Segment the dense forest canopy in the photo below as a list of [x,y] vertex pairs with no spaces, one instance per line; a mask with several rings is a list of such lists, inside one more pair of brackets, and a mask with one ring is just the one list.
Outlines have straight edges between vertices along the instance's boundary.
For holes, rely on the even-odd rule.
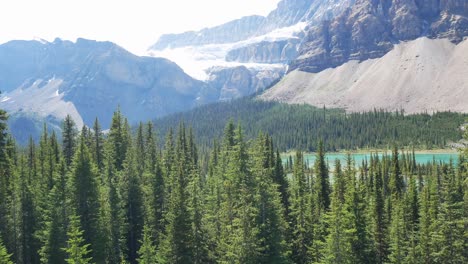
[[[393,155],[384,157],[373,156],[368,162],[356,167],[350,155],[344,165],[337,161],[332,169],[325,160],[326,146],[345,147],[345,136],[339,144],[320,139],[313,147],[317,156],[315,164],[306,165],[301,151],[296,152],[293,164],[284,168],[274,137],[259,132],[249,141],[245,135],[256,128],[246,121],[248,128],[228,122],[221,131],[203,131],[211,135],[222,135],[218,140],[213,136],[210,151],[201,151],[195,133],[197,124],[187,128],[182,122],[168,129],[163,143],[158,143],[153,124],[140,124],[134,134],[120,111],[115,112],[109,133],[105,136],[97,119],[92,128],[84,127],[79,132],[69,116],[63,123],[62,141],[55,133],[49,134],[46,126],[38,143],[31,140],[26,148],[17,147],[6,126],[6,113],[0,110],[0,263],[289,263],[467,263],[468,164],[462,154],[457,164],[418,164],[409,156],[402,158],[397,147],[393,147]],[[383,131],[387,123],[403,122],[390,133],[396,138],[409,132],[401,124],[433,123],[458,122],[455,114],[445,113],[439,117],[409,116],[379,112],[360,115],[333,118],[333,111],[312,110],[316,119],[337,120],[361,120],[360,132],[370,128],[364,125],[381,115],[382,127],[372,126]],[[306,111],[299,108],[274,105],[271,109],[290,111]],[[304,142],[307,151],[315,140]],[[283,125],[272,117],[270,124]],[[445,116],[449,121],[432,122]],[[212,130],[219,129],[213,120]],[[348,146],[360,146],[357,141]]]
[[320,140],[324,140],[325,147],[328,151],[347,150],[362,148],[388,148],[395,144],[402,146],[412,146],[425,149],[438,148],[444,148],[450,142],[456,142],[463,137],[459,127],[465,122],[467,115],[458,113],[444,112],[429,114],[422,114],[406,115],[403,111],[389,112],[379,110],[361,113],[347,113],[343,110],[319,108],[308,105],[291,105],[272,102],[259,101],[251,98],[240,99],[203,106],[187,112],[171,115],[154,121],[156,130],[160,136],[164,136],[170,128],[175,127],[181,122],[186,122],[192,126],[198,143],[202,146],[208,145],[212,146],[213,139],[221,137],[223,129],[230,120],[241,123],[247,139],[254,139],[261,130],[270,135],[278,148],[282,151],[298,149],[306,151],[315,151]]

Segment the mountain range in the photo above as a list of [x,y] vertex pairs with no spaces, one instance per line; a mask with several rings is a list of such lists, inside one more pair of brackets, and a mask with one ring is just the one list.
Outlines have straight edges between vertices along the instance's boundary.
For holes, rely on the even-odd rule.
[[[159,55],[178,60],[171,57],[174,53],[185,52],[184,60],[191,56],[196,59],[192,64],[206,60],[205,79],[217,78],[219,84],[224,82],[209,66],[214,65],[227,71],[237,64],[242,64],[254,74],[256,68],[278,67],[283,64],[285,78],[258,98],[265,100],[274,100],[289,103],[306,103],[318,106],[345,108],[349,111],[364,111],[379,108],[390,110],[404,109],[410,112],[429,112],[447,110],[468,112],[466,93],[468,89],[467,64],[468,51],[465,42],[468,32],[468,1],[458,0],[285,0],[279,2],[278,7],[266,17],[247,17],[216,27],[190,32],[162,36],[150,49],[150,53],[158,49]],[[243,82],[225,84],[233,90],[246,86]],[[268,83],[263,87],[254,87],[251,91],[269,87]],[[221,32],[232,32],[226,39]],[[211,56],[218,56],[216,61],[211,60]],[[241,30],[248,25],[248,29]]]
[[0,46],[0,88],[2,92],[0,107],[8,111],[12,117],[12,123],[20,117],[23,123],[26,117],[40,120],[46,118],[52,124],[58,124],[69,113],[80,128],[84,124],[91,126],[96,117],[108,128],[113,111],[119,107],[132,123],[179,111],[186,110],[214,99],[209,98],[214,94],[205,83],[194,79],[184,73],[180,67],[167,59],[135,56],[113,43],[78,39],[75,43],[57,39],[53,42],[37,41],[12,41]]
[[12,41],[0,46],[0,107],[8,111],[19,130],[26,119],[45,120],[55,125],[67,114],[71,114],[77,124],[91,125],[96,116],[102,121],[104,128],[108,127],[112,111],[119,107],[132,123],[186,110],[210,102],[228,100],[260,92],[273,86],[257,98],[264,100],[274,100],[289,103],[307,103],[311,105],[344,108],[349,111],[364,111],[382,107],[388,110],[404,109],[410,112],[449,110],[468,112],[467,98],[468,84],[468,45],[465,39],[468,35],[468,0],[281,0],[276,9],[266,16],[248,16],[215,27],[178,34],[163,35],[148,50],[148,56],[135,56],[114,43],[79,39],[75,43],[58,39],[52,42],[40,41]]

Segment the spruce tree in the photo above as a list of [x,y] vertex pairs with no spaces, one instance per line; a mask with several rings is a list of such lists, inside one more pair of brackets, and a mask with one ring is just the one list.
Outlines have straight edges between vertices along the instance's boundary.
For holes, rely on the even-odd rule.
[[[282,206],[280,194],[274,180],[278,179],[274,174],[275,162],[268,136],[260,135],[258,139],[252,155],[254,162],[252,166],[252,172],[256,178],[257,185],[256,194],[258,206],[258,213],[257,220],[259,228],[259,232],[257,238],[259,240],[260,254],[258,263],[287,263],[288,259],[288,251],[286,243],[286,223],[284,219],[284,214]],[[278,177],[284,177],[283,175]]]
[[67,247],[63,249],[67,254],[66,263],[71,264],[88,264],[92,263],[92,258],[90,257],[91,253],[90,245],[86,243],[84,237],[83,239],[84,232],[80,227],[80,222],[79,217],[75,216],[70,216],[70,225],[68,233]]
[[64,158],[67,166],[70,166],[75,153],[76,143],[77,131],[75,123],[71,117],[70,115],[67,115],[63,122],[62,127],[62,146]]
[[293,180],[291,186],[291,214],[290,212],[292,236],[291,245],[292,253],[291,257],[294,263],[309,263],[311,260],[308,252],[309,248],[312,244],[313,234],[311,211],[310,207],[313,206],[310,204],[311,198],[310,199],[311,193],[307,185],[302,152],[298,151],[295,156],[293,170]]
[[11,254],[8,254],[6,247],[5,247],[1,238],[0,236],[0,263],[5,264],[13,264],[13,262],[11,260]]
[[405,263],[407,251],[408,244],[407,243],[407,236],[405,228],[404,217],[403,209],[400,200],[393,208],[391,225],[390,226],[389,238],[390,240],[389,246],[390,251],[389,258],[390,262],[399,264],[401,263]]
[[398,148],[395,145],[393,150],[392,157],[392,165],[393,165],[389,181],[389,188],[391,193],[394,198],[400,198],[403,191],[404,185],[402,174],[400,167]]
[[[101,233],[99,191],[97,177],[97,170],[94,163],[93,163],[84,137],[80,137],[80,141],[75,154],[71,168],[68,185],[68,190],[70,206],[71,211],[76,214],[80,222],[86,244],[91,244],[91,248],[93,252],[93,258],[95,262],[102,263],[104,256],[103,244]],[[84,126],[83,130],[87,128]]]
[[324,210],[328,210],[330,205],[330,184],[328,170],[328,166],[325,159],[325,152],[323,142],[324,141],[320,141],[319,143],[317,155],[315,163],[316,181],[316,191],[318,200],[317,201],[320,207]]
[[350,226],[348,224],[349,220],[351,217],[351,213],[347,211],[344,203],[345,191],[345,183],[343,174],[342,174],[340,161],[336,159],[335,166],[335,179],[333,191],[331,199],[331,209],[329,215],[328,214],[329,233],[327,237],[327,244],[325,262],[330,263],[355,263],[357,259],[353,259],[352,252],[352,239],[349,234],[354,234],[355,230],[349,230]]
[[122,234],[124,237],[126,248],[127,259],[129,263],[136,263],[138,256],[137,252],[140,247],[141,236],[143,231],[143,208],[142,193],[140,179],[138,172],[135,154],[135,149],[131,146],[129,146],[126,159],[124,162],[124,169],[120,178],[119,184],[120,194],[122,198],[121,203],[121,207],[123,211],[124,223]]
[[441,203],[440,210],[438,214],[438,218],[435,222],[437,228],[433,234],[432,238],[437,250],[431,254],[435,261],[449,263],[466,263],[468,260],[466,257],[466,251],[467,247],[465,234],[466,232],[466,213],[464,210],[464,200],[463,193],[460,193],[455,182],[456,178],[453,169],[449,168],[449,171],[442,181],[441,191],[443,203]]
[[110,159],[114,156],[112,154],[108,154],[105,160],[105,176],[104,176],[106,184],[104,189],[107,193],[106,198],[105,208],[104,227],[106,227],[106,238],[107,242],[106,249],[106,260],[110,263],[118,263],[122,257],[121,232],[121,227],[123,226],[123,222],[121,208],[121,198],[118,191],[118,179],[114,167],[114,161]]
[[54,185],[48,196],[48,205],[45,211],[45,226],[42,231],[41,238],[43,246],[40,250],[41,263],[62,263],[65,259],[65,253],[62,248],[66,247],[66,224],[67,224],[65,203],[64,203],[66,195],[65,190],[65,183],[66,181],[65,176],[66,170],[64,161],[63,160],[55,172],[54,179]]
[[113,115],[107,141],[107,147],[112,149],[108,151],[113,154],[113,159],[114,163],[113,167],[118,171],[120,171],[123,169],[123,165],[127,151],[127,143],[128,145],[127,133],[126,131],[127,129],[124,123],[124,117],[123,117],[119,107]]
[[92,135],[93,139],[92,148],[92,156],[95,163],[96,164],[99,171],[102,172],[104,168],[104,137],[103,133],[101,129],[101,126],[98,120],[98,118],[96,118],[93,125],[93,131]]
[[376,170],[374,193],[373,212],[373,226],[374,248],[375,255],[376,259],[376,263],[385,263],[387,259],[388,252],[387,229],[387,224],[385,210],[385,203],[383,193],[383,187],[382,168],[379,166]]
[[193,260],[193,246],[192,223],[192,217],[189,211],[189,196],[188,192],[189,174],[188,175],[189,167],[187,161],[187,148],[184,128],[181,124],[177,138],[175,162],[178,163],[174,167],[174,174],[171,174],[172,181],[171,186],[172,189],[169,198],[168,211],[165,217],[166,224],[165,236],[158,252],[158,258],[160,263],[191,263]]
[[151,230],[146,224],[143,229],[143,238],[141,242],[141,246],[138,252],[139,257],[137,259],[139,264],[153,264],[157,263],[156,252],[156,248],[153,242],[152,237]]
[[193,256],[192,263],[199,264],[204,264],[213,263],[212,254],[210,254],[209,243],[209,239],[205,219],[205,214],[203,196],[203,191],[201,185],[201,177],[197,170],[193,171],[192,180],[189,187],[190,187],[191,202],[190,205],[191,214],[193,217],[192,227],[193,239]]
[[0,108],[0,237],[5,238],[7,245],[8,243],[7,239],[9,236],[10,230],[8,230],[9,212],[10,203],[12,196],[11,192],[13,183],[13,173],[14,167],[12,166],[11,159],[10,155],[8,155],[8,146],[7,142],[8,136],[7,129],[8,131],[7,121],[8,117],[5,111]]
[[39,258],[38,252],[39,250],[39,242],[35,236],[35,234],[38,230],[38,226],[36,205],[34,199],[34,193],[31,185],[28,180],[29,177],[26,173],[27,166],[25,166],[24,158],[23,155],[20,159],[20,165],[19,167],[17,188],[14,193],[19,197],[15,199],[19,204],[19,211],[15,217],[16,218],[17,216],[16,239],[18,243],[17,249],[15,262],[24,263],[39,263]]
[[146,152],[144,131],[144,127],[142,122],[140,122],[137,130],[134,147],[136,160],[141,161],[136,164],[137,166],[137,171],[140,178],[142,178],[143,173],[145,172],[146,164]]
[[276,185],[277,183],[279,194],[280,192],[281,201],[284,213],[285,219],[287,221],[289,220],[290,204],[289,183],[286,175],[283,168],[282,161],[279,151],[277,150],[275,159],[274,172],[274,181]]

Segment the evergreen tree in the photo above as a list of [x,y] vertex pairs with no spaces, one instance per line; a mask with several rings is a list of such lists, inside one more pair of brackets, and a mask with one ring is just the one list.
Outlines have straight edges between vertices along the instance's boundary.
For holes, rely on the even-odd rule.
[[138,256],[138,250],[140,247],[141,236],[143,232],[143,206],[141,185],[135,158],[135,149],[131,146],[129,146],[126,159],[124,163],[124,170],[121,175],[119,184],[120,194],[122,198],[121,202],[122,202],[121,208],[123,209],[124,219],[124,224],[122,233],[125,239],[127,259],[129,263],[136,263]]
[[387,226],[385,210],[385,203],[382,190],[383,190],[382,168],[379,166],[376,170],[374,193],[373,212],[373,226],[374,246],[374,250],[377,263],[385,263],[387,259],[388,252],[387,250],[388,246],[387,241]]
[[277,151],[276,154],[274,172],[274,182],[278,185],[278,189],[279,193],[280,193],[282,206],[284,210],[285,220],[289,220],[290,203],[289,184],[288,180],[283,168],[282,161],[279,151]]
[[118,263],[122,257],[121,232],[121,227],[123,224],[121,209],[121,200],[118,191],[118,179],[114,167],[114,162],[111,160],[112,154],[109,154],[105,160],[105,178],[106,184],[104,190],[106,190],[107,196],[106,194],[104,225],[106,228],[107,245],[106,246],[106,258],[109,263]]
[[38,229],[37,212],[35,207],[34,194],[31,186],[28,182],[28,177],[25,171],[26,167],[24,163],[24,157],[21,157],[20,162],[20,167],[17,189],[15,193],[19,197],[16,199],[19,203],[19,207],[20,209],[15,218],[18,217],[16,233],[16,239],[18,244],[15,261],[21,263],[39,263],[39,258],[38,252],[39,248],[39,243],[34,235]]
[[99,171],[102,171],[104,167],[104,138],[103,133],[101,129],[101,124],[100,126],[99,122],[97,117],[93,125],[93,132],[92,134],[93,138],[92,149],[92,155],[93,159],[95,162]]
[[166,216],[166,226],[165,235],[159,251],[159,262],[164,263],[191,263],[193,260],[193,246],[192,223],[192,217],[189,212],[189,196],[187,188],[189,181],[187,157],[186,155],[187,148],[184,129],[182,125],[179,130],[176,148],[176,153],[175,162],[178,162],[172,175],[171,191],[169,199],[169,207]]
[[141,246],[138,252],[139,257],[138,259],[138,263],[141,264],[153,264],[157,263],[156,252],[156,248],[153,243],[152,240],[151,229],[147,226],[145,224],[143,231],[143,239],[141,242]]
[[[69,178],[68,186],[69,200],[71,209],[77,216],[81,224],[81,228],[83,229],[83,238],[86,244],[90,244],[93,254],[93,260],[99,263],[103,261],[104,256],[103,255],[104,250],[102,249],[103,243],[100,231],[102,230],[100,223],[100,214],[99,191],[97,179],[97,170],[94,163],[92,162],[88,148],[84,137],[80,137],[80,141],[74,157]],[[84,126],[83,130],[87,128]]]
[[206,223],[204,217],[205,215],[204,210],[204,206],[202,194],[203,194],[201,186],[201,176],[199,176],[197,171],[194,171],[192,177],[192,181],[190,185],[191,192],[191,205],[190,203],[191,214],[193,217],[192,229],[193,235],[193,256],[192,263],[201,264],[213,263],[212,256],[209,251],[209,239],[208,234],[206,230]]
[[343,174],[342,174],[340,161],[336,159],[335,166],[335,179],[331,202],[331,210],[327,220],[330,226],[330,230],[327,239],[327,251],[325,261],[328,263],[355,263],[357,259],[353,259],[352,252],[351,237],[348,235],[356,230],[349,230],[348,222],[351,217],[350,213],[346,210],[344,202],[345,192],[345,183]]
[[64,158],[67,166],[71,166],[72,160],[74,156],[76,144],[77,131],[75,123],[71,117],[70,115],[67,115],[62,125],[62,146]]
[[[347,221],[348,229],[347,233],[351,244],[351,260],[356,263],[375,263],[375,260],[372,256],[372,250],[370,234],[369,234],[366,204],[364,184],[360,181],[356,181],[356,176],[352,173],[348,178],[347,192],[345,196],[345,205],[346,209],[350,216],[344,220]],[[348,168],[349,171],[354,169]]]
[[118,171],[120,171],[123,169],[123,165],[127,151],[127,146],[128,142],[126,128],[121,112],[119,107],[113,116],[107,140],[108,146],[111,150],[108,152],[113,154],[113,159],[114,163],[113,167]]
[[258,186],[256,192],[256,196],[258,200],[258,212],[257,220],[259,228],[259,232],[257,238],[259,240],[260,254],[258,263],[288,263],[288,252],[285,238],[286,232],[286,223],[284,219],[284,214],[281,201],[281,197],[277,186],[274,181],[275,179],[282,180],[284,176],[282,175],[278,176],[274,175],[276,166],[272,149],[268,136],[259,135],[253,155],[254,162],[252,172],[255,175]]
[[291,240],[292,255],[291,257],[294,263],[309,263],[311,260],[308,251],[312,244],[313,235],[312,220],[310,207],[311,195],[310,190],[307,185],[302,152],[298,151],[295,156],[293,170],[293,181],[291,185],[291,211],[290,215],[291,219],[292,241]]
[[11,198],[12,197],[11,188],[13,184],[13,169],[11,162],[11,158],[8,154],[8,147],[7,140],[8,136],[7,131],[8,130],[7,123],[8,116],[7,116],[6,112],[0,109],[0,237],[5,238],[7,245],[10,231],[8,228],[9,214],[9,210]]
[[399,201],[393,208],[392,219],[390,230],[390,250],[389,259],[391,263],[405,263],[406,256],[407,242],[406,232],[405,231],[403,209]]
[[146,162],[146,153],[144,131],[143,123],[141,122],[140,121],[137,131],[135,141],[135,152],[136,160],[141,161],[143,161],[136,164],[138,175],[141,179],[144,172],[145,172]]
[[431,254],[436,262],[455,263],[466,263],[468,260],[466,257],[466,252],[467,246],[465,234],[466,234],[466,212],[464,212],[464,200],[463,193],[459,193],[455,180],[456,180],[453,169],[449,168],[449,172],[442,181],[442,196],[443,202],[440,207],[437,221],[435,221],[437,228],[433,234],[432,238],[437,250]]
[[89,249],[90,245],[86,243],[83,237],[83,232],[80,227],[80,223],[79,217],[75,216],[70,216],[70,225],[68,233],[67,232],[68,237],[67,246],[64,250],[68,255],[66,261],[69,264],[88,264],[92,262],[92,258],[87,256],[91,256],[91,250]]
[[5,247],[1,238],[0,236],[0,263],[5,264],[13,264],[13,262],[11,260],[11,254],[8,254],[6,247]]
[[398,148],[395,145],[393,150],[392,157],[392,164],[393,166],[389,181],[389,186],[391,194],[396,198],[400,198],[404,186],[403,179],[400,167]]
[[65,259],[65,252],[60,249],[66,247],[66,210],[64,201],[66,196],[65,189],[65,181],[66,183],[65,174],[65,162],[62,162],[55,173],[54,180],[54,185],[48,196],[49,203],[45,213],[45,226],[42,231],[41,238],[43,245],[40,251],[41,263],[62,263]]
[[330,205],[330,186],[328,170],[328,166],[325,160],[325,153],[324,148],[323,141],[320,141],[319,143],[317,155],[315,163],[315,168],[317,180],[316,181],[316,191],[318,200],[317,201],[320,207],[324,210],[328,210]]

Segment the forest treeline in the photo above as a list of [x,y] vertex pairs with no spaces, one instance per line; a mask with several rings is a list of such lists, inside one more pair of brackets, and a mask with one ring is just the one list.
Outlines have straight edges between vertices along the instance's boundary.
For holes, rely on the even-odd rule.
[[443,148],[450,142],[456,142],[462,138],[462,133],[459,128],[466,121],[467,115],[453,112],[441,112],[430,114],[425,113],[408,115],[402,111],[392,112],[381,110],[359,113],[347,113],[343,110],[319,108],[308,105],[291,105],[274,102],[259,101],[249,97],[225,102],[221,102],[198,107],[190,111],[171,115],[154,121],[156,129],[159,135],[164,136],[170,128],[176,127],[181,121],[192,125],[198,144],[202,146],[208,145],[212,147],[213,139],[222,137],[223,129],[230,119],[242,123],[244,132],[247,139],[253,139],[258,135],[258,131],[262,131],[271,136],[276,146],[282,151],[300,149],[305,151],[314,152],[320,140],[324,140],[326,151],[350,150],[360,148],[390,148],[394,143],[403,146],[413,146],[424,149]]
[[209,154],[200,152],[192,129],[180,123],[175,130],[169,129],[163,144],[158,144],[152,123],[140,125],[134,134],[120,111],[115,112],[109,133],[104,135],[97,120],[92,128],[83,127],[80,133],[68,116],[64,121],[61,142],[45,128],[37,145],[32,139],[26,148],[18,148],[6,128],[6,113],[0,111],[0,263],[275,263],[468,263],[467,239],[468,173],[466,160],[462,156],[457,164],[418,164],[409,156],[401,158],[396,147],[390,156],[373,156],[368,162],[356,167],[350,155],[345,165],[337,161],[332,169],[326,164],[324,143],[318,142],[316,163],[309,167],[305,165],[302,152],[297,152],[292,165],[285,168],[272,138],[259,132],[255,139],[246,140],[242,126],[228,122],[219,140],[215,140]]

